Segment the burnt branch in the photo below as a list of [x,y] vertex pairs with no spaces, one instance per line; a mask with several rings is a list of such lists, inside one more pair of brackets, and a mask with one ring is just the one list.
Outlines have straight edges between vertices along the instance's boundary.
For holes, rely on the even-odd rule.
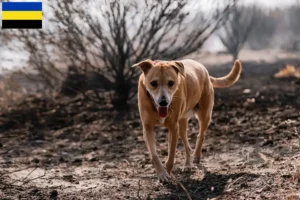
[[227,50],[233,57],[234,60],[238,58],[238,55],[240,51],[243,47],[249,37],[257,24],[258,20],[259,22],[258,10],[255,6],[251,7],[242,6],[235,4],[232,9],[228,20],[220,30],[218,35],[221,41]]
[[[34,64],[38,70],[54,81],[47,81],[47,85],[56,85],[57,79],[48,71],[60,72],[55,70],[57,61],[65,64],[75,66],[83,73],[94,71],[104,76],[111,84],[109,88],[114,92],[112,101],[114,105],[121,104],[126,105],[128,100],[135,96],[134,84],[140,72],[130,67],[135,63],[147,58],[156,59],[177,59],[187,55],[199,49],[211,34],[221,27],[227,19],[235,0],[228,0],[220,6],[218,1],[212,1],[215,5],[210,8],[212,12],[205,11],[200,7],[194,18],[188,11],[191,1],[185,0],[137,1],[103,0],[99,1],[67,0],[54,0],[47,4],[53,14],[47,18],[52,27],[37,34],[34,38],[22,37],[23,42],[30,53],[30,62]],[[39,41],[39,45],[31,43],[33,39]],[[54,53],[58,60],[52,59]],[[206,2],[203,0],[199,3]]]

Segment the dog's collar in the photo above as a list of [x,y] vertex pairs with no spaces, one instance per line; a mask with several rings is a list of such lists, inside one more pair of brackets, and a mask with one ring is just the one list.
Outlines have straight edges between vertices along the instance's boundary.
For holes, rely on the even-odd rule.
[[[154,110],[157,111],[158,111],[158,108],[153,98],[150,93],[146,90],[147,95],[149,99],[150,99]],[[168,109],[171,109],[172,103],[171,101],[171,103],[168,107]]]

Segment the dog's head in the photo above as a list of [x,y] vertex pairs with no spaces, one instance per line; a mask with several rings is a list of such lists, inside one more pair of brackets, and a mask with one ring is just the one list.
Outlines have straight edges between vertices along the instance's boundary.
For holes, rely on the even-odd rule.
[[179,75],[185,76],[184,66],[181,62],[177,61],[153,61],[149,59],[136,64],[132,67],[140,67],[143,72],[145,77],[144,82],[145,87],[153,99],[155,103],[160,116],[162,117],[166,117],[168,113],[168,108],[172,102],[173,96],[177,89],[180,82]]

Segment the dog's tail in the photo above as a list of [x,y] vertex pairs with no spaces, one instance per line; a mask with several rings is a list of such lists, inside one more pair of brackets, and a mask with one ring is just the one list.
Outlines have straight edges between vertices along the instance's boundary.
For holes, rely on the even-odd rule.
[[210,80],[212,83],[214,88],[223,88],[228,87],[232,85],[236,82],[237,82],[240,76],[242,69],[242,65],[240,61],[238,60],[237,59],[234,63],[234,65],[229,74],[223,77],[217,78],[210,76]]

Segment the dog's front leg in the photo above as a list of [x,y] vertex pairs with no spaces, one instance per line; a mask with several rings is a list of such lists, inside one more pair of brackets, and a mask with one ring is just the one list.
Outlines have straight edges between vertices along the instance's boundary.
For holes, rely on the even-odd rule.
[[162,164],[157,154],[156,149],[156,144],[154,128],[153,126],[145,125],[143,127],[143,137],[150,155],[150,158],[155,169],[158,177],[159,179],[160,180],[164,182],[168,182],[170,178],[170,177],[165,169]]
[[168,173],[170,174],[173,167],[175,155],[178,139],[179,130],[179,126],[177,122],[176,125],[172,127],[169,127],[168,138],[168,158],[166,162],[166,168]]

